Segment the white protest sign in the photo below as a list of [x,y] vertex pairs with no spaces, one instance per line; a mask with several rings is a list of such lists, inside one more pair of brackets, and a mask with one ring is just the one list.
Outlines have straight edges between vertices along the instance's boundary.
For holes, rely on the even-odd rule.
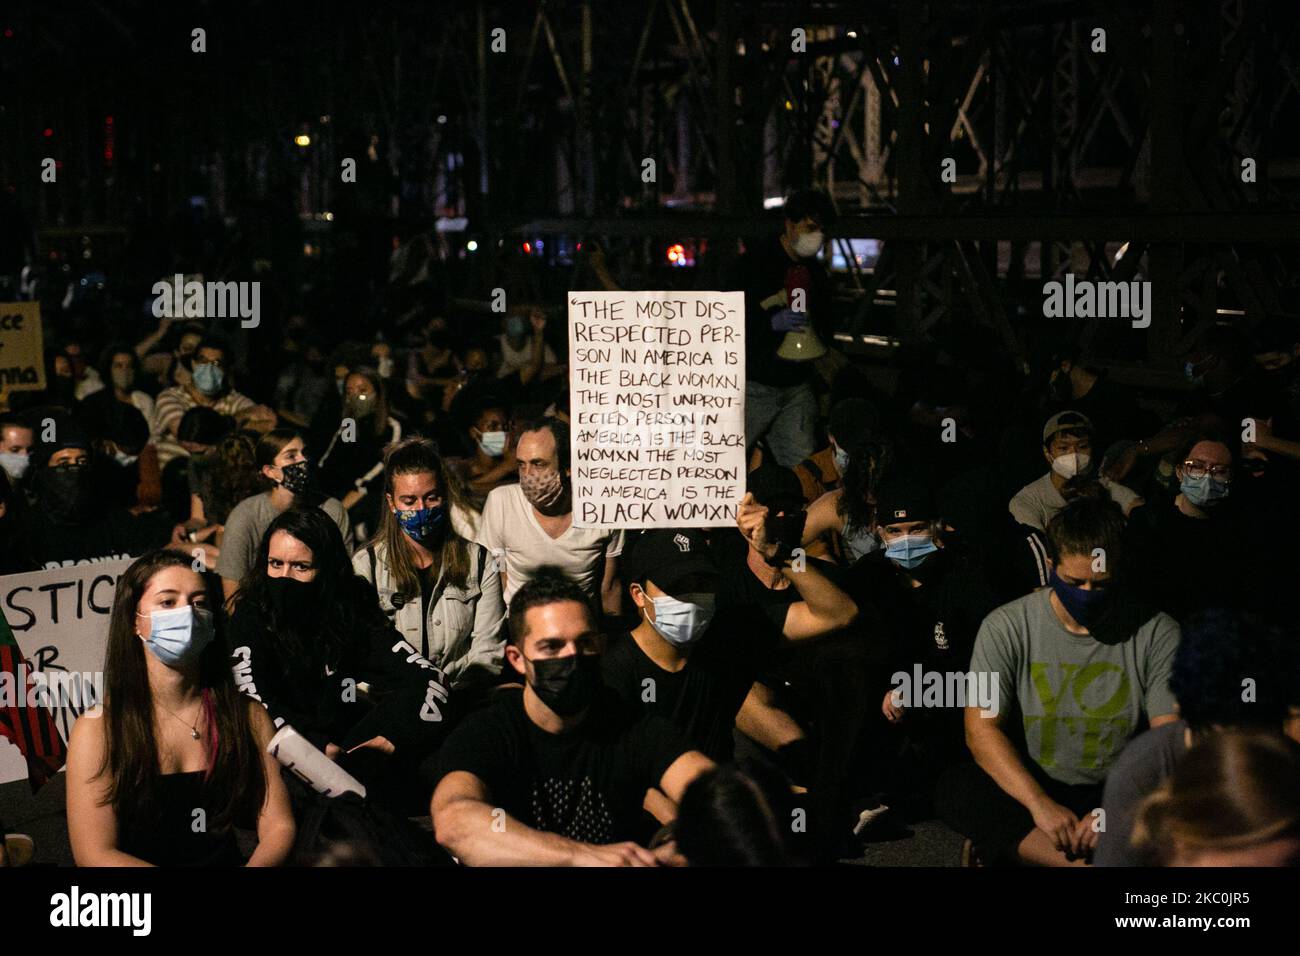
[[[0,577],[0,607],[36,681],[49,689],[55,723],[66,743],[77,716],[101,699],[109,621],[118,577],[132,564],[132,559],[76,565],[71,567]],[[0,736],[0,784],[27,779],[27,765],[17,747]],[[24,693],[24,687],[11,688]]]
[[574,527],[590,528],[711,527],[733,525],[746,482],[744,416],[745,358],[743,292],[602,291],[569,293],[571,454]]

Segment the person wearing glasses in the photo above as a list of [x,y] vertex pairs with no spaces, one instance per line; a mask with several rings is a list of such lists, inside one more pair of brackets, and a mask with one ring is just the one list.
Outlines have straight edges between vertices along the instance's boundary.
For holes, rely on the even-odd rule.
[[1142,509],[1130,529],[1140,559],[1134,563],[1141,576],[1141,587],[1156,606],[1180,620],[1192,612],[1213,606],[1233,608],[1241,606],[1251,568],[1250,554],[1244,554],[1241,545],[1249,540],[1232,497],[1236,463],[1228,445],[1216,437],[1199,437],[1185,448],[1174,471],[1179,490],[1168,501]]
[[223,341],[207,336],[197,346],[190,361],[191,376],[189,382],[163,390],[156,400],[152,425],[154,440],[158,448],[159,465],[164,468],[171,459],[185,454],[177,439],[178,426],[186,411],[197,406],[209,407],[220,414],[233,417],[253,405],[253,400],[233,389],[230,384],[230,352]]

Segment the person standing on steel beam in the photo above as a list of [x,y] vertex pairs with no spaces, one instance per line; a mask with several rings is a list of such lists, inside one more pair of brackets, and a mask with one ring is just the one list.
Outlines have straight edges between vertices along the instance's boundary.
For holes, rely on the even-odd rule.
[[817,405],[812,386],[814,371],[811,360],[823,356],[833,325],[830,315],[833,304],[829,276],[816,256],[826,243],[825,229],[833,217],[833,208],[823,192],[800,189],[785,199],[783,232],[750,247],[737,259],[725,289],[744,291],[746,311],[746,394],[745,417],[747,452],[761,439],[777,464],[791,469],[814,453]]

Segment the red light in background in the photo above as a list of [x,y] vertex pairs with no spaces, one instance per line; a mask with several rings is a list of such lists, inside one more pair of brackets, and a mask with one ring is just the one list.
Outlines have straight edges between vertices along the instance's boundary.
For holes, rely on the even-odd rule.
[[685,254],[685,250],[682,244],[678,243],[669,247],[666,254],[669,262],[674,264],[684,259]]
[[43,137],[49,138],[54,135],[54,131],[50,128],[45,128],[43,132]]
[[5,28],[3,34],[6,39],[14,37],[14,32],[12,28]]
[[522,247],[525,254],[531,255],[532,250],[530,242],[525,242]]

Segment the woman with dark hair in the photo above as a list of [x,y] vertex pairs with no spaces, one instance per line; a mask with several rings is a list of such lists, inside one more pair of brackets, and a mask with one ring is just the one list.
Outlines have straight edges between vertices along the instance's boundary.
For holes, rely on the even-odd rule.
[[103,705],[75,722],[69,746],[67,766],[68,829],[74,858],[80,866],[225,865],[242,863],[233,827],[255,826],[259,843],[247,865],[269,866],[283,863],[291,850],[295,828],[278,765],[265,749],[275,731],[267,715],[238,692],[219,636],[207,580],[191,569],[191,557],[181,551],[157,550],[136,559],[118,581],[109,629]]
[[1300,746],[1278,732],[1227,730],[1209,736],[1187,753],[1164,786],[1149,797],[1140,809],[1131,841],[1150,862],[1164,866],[1260,867],[1300,865]]
[[87,426],[91,427],[91,420],[106,420],[112,417],[108,412],[108,403],[115,402],[132,407],[139,411],[147,423],[152,423],[154,412],[154,399],[138,388],[141,378],[139,360],[133,348],[125,343],[116,343],[108,347],[103,354],[98,367],[100,379],[99,386],[83,390],[80,409]]
[[[839,431],[829,433],[837,468],[843,477],[841,487],[823,494],[809,508],[802,540],[805,547],[824,537],[838,537],[844,560],[849,564],[882,547],[877,531],[874,504],[875,491],[883,475],[895,459],[893,445],[889,440],[865,427],[854,428],[839,423]],[[831,428],[838,424],[832,418]]]
[[278,727],[288,724],[368,786],[411,783],[414,768],[439,742],[446,722],[447,684],[444,674],[401,638],[380,610],[369,583],[355,575],[336,523],[317,507],[292,507],[274,519],[262,537],[254,563],[240,584],[229,632],[236,678],[244,692],[264,705]]
[[796,862],[786,835],[790,830],[792,816],[781,806],[775,806],[772,795],[780,791],[776,786],[764,786],[751,774],[725,764],[704,773],[691,783],[683,795],[672,830],[677,850],[692,866],[790,866]]
[[321,495],[315,480],[312,464],[305,451],[305,440],[300,432],[290,429],[276,429],[264,435],[256,445],[254,461],[264,491],[246,498],[234,507],[225,523],[221,541],[221,552],[216,569],[222,579],[225,598],[230,599],[249,572],[258,569],[256,554],[265,532],[277,515],[294,505],[318,506],[335,521],[348,551],[352,546],[352,531],[346,512],[338,500]]
[[364,368],[355,368],[345,378],[342,419],[319,461],[321,487],[327,494],[340,498],[361,538],[367,537],[377,527],[382,511],[383,452],[385,448],[402,439],[402,426],[391,414],[383,382],[377,372]]
[[504,638],[498,635],[506,614],[497,567],[481,545],[463,539],[452,527],[451,513],[461,507],[458,490],[449,482],[447,472],[432,440],[412,437],[390,448],[384,459],[385,506],[378,535],[352,558],[354,571],[371,582],[382,610],[410,643],[445,672],[456,687],[494,682],[502,671]]

